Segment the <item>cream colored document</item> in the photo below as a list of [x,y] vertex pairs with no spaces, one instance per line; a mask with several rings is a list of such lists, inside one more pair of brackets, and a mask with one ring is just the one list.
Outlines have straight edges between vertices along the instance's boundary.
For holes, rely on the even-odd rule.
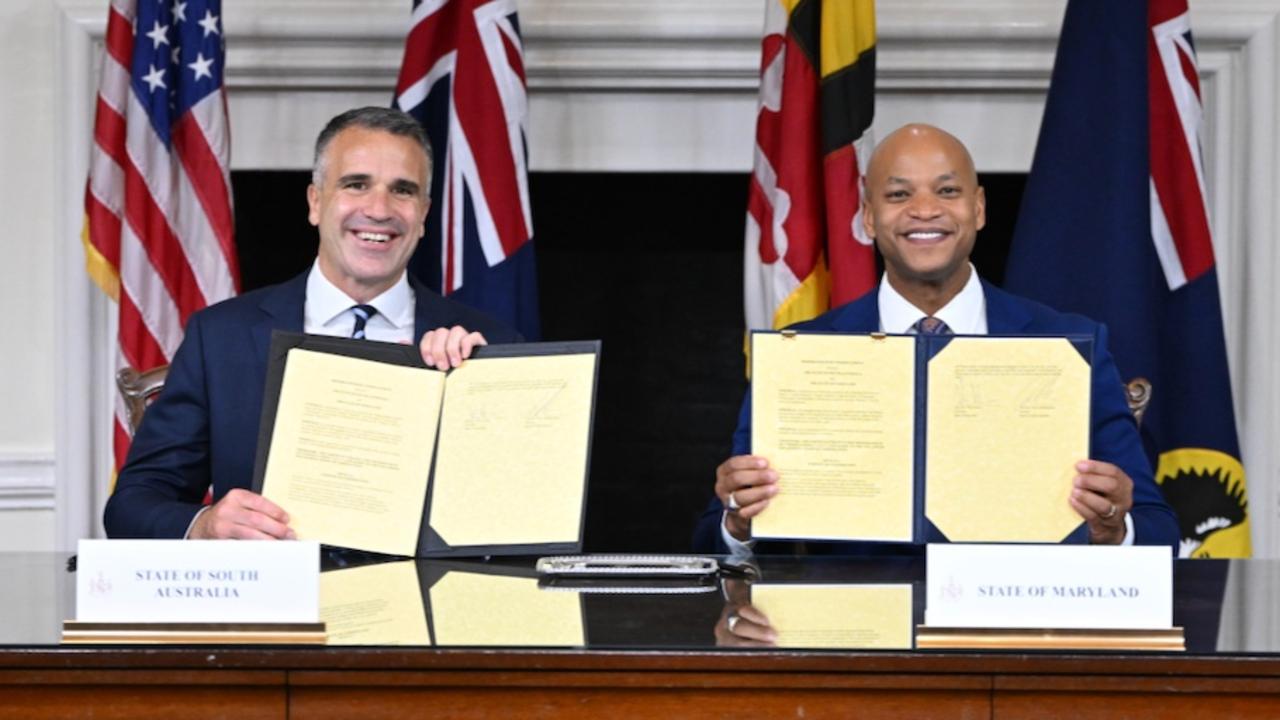
[[439,448],[433,482],[429,524],[449,546],[578,542],[580,532],[590,431],[596,357],[593,353],[472,359],[450,374],[441,417]]
[[779,490],[767,509],[753,520],[753,537],[853,540],[912,541],[914,516],[915,338],[892,336],[757,333],[752,336],[752,453],[767,458],[779,475]]
[[757,584],[751,588],[751,604],[767,617],[777,636],[776,646],[789,648],[910,649],[912,645],[912,588],[910,584],[894,585],[779,585]]
[[1065,338],[1018,338],[968,337],[954,339],[928,362],[928,438],[926,454],[925,516],[952,541],[1059,542],[1084,520],[1068,504],[1076,462],[1087,458],[1089,449],[1091,368],[1078,351]]
[[442,646],[574,647],[586,644],[580,593],[541,590],[536,578],[522,578],[456,571],[447,573],[429,589],[429,597],[436,644]]
[[405,560],[374,565],[328,571],[320,574],[320,618],[326,625],[327,645],[398,645],[427,646],[431,644],[415,561]]
[[398,555],[415,555],[425,500],[441,396],[446,378],[444,373],[294,348],[289,351],[261,493],[290,514],[290,524],[299,538],[316,540],[326,544]]

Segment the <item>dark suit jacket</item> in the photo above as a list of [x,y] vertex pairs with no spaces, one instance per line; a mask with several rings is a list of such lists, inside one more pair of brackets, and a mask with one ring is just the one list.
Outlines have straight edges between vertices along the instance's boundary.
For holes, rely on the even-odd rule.
[[[1176,517],[1156,485],[1134,421],[1126,403],[1124,390],[1117,368],[1107,348],[1107,328],[1082,316],[1060,313],[1046,306],[1015,296],[983,281],[989,334],[1091,335],[1094,339],[1091,408],[1091,458],[1115,464],[1124,470],[1134,482],[1134,505],[1130,512],[1134,527],[1136,544],[1177,546],[1179,537]],[[878,293],[873,291],[862,298],[793,327],[804,330],[850,332],[873,332],[879,329]],[[723,553],[728,551],[719,532],[723,507],[718,498],[714,497],[695,528],[694,545],[696,552]],[[748,391],[733,440],[733,455],[750,454],[750,395]],[[822,550],[844,553],[892,552],[894,547],[869,548],[864,544],[842,543],[808,543]],[[762,542],[755,551],[768,552],[773,548]],[[911,552],[906,548],[898,547],[899,552]]]
[[[214,502],[234,488],[249,488],[252,481],[271,334],[275,329],[302,333],[307,272],[286,283],[263,288],[217,304],[192,315],[168,373],[164,389],[145,414],[106,508],[104,522],[110,538],[182,538],[211,486]],[[415,338],[436,327],[458,325],[483,333],[490,343],[516,342],[520,336],[491,317],[434,293],[410,279],[415,295]]]

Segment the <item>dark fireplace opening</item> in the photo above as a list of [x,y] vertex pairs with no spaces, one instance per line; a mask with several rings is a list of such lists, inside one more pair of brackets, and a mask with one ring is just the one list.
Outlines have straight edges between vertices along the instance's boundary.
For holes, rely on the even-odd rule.
[[[711,496],[715,467],[726,458],[744,390],[742,274],[747,173],[572,173],[536,172],[529,176],[544,340],[599,339],[603,341],[589,482],[585,550],[593,552],[687,552],[695,520]],[[235,171],[232,178],[236,216],[236,238],[244,291],[282,281],[307,269],[315,256],[318,236],[307,221],[307,171]],[[988,224],[980,234],[972,260],[982,276],[999,285],[1026,175],[985,173]],[[534,492],[513,478],[512,492]]]

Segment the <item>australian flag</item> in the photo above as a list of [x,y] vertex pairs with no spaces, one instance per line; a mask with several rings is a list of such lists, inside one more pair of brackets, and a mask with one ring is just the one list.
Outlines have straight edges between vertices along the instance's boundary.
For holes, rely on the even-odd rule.
[[414,0],[411,25],[393,104],[416,117],[425,127],[435,150],[430,211],[425,235],[408,268],[427,285],[443,294],[482,310],[514,326],[527,339],[538,339],[540,332],[527,171],[527,105],[523,50],[514,0]]
[[1183,557],[1242,557],[1251,553],[1245,480],[1238,446],[1205,189],[1200,88],[1186,0],[1104,2],[1073,0],[1068,4],[1035,157],[1027,185],[1006,272],[1007,288],[1061,309],[1082,313],[1110,325],[1114,357],[1125,380],[1144,376],[1154,387],[1141,430],[1164,494],[1180,517]]

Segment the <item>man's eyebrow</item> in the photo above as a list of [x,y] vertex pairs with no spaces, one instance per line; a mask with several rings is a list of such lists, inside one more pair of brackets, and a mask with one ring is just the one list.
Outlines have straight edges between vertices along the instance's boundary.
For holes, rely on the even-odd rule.
[[406,179],[399,179],[392,182],[392,188],[399,191],[406,191],[414,193],[419,192],[421,187],[420,184],[414,181]]
[[886,179],[886,184],[911,184],[909,180],[905,178],[894,176],[888,176]]
[[371,176],[366,173],[356,173],[341,176],[338,180],[339,185],[344,185],[353,182],[370,182]]

